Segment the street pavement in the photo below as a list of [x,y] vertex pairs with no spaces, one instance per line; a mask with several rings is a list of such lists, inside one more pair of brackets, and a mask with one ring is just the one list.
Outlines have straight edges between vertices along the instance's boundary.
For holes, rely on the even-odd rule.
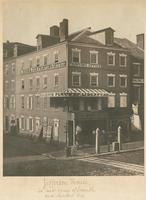
[[97,158],[99,157],[95,157],[91,156],[93,157],[89,157],[77,159],[78,160],[91,163],[101,164],[110,166],[114,167],[128,170],[133,171],[139,172],[144,174],[144,166],[140,165],[139,165],[128,163],[117,161],[105,159]]

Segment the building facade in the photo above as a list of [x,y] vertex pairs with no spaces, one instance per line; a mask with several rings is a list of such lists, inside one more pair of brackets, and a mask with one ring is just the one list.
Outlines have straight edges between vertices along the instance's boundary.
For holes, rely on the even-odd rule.
[[[107,135],[112,135],[115,139],[118,126],[122,127],[125,138],[128,137],[130,129],[131,105],[130,91],[131,87],[130,70],[131,62],[129,49],[121,46],[114,41],[114,31],[111,27],[95,32],[91,32],[90,27],[72,34],[68,34],[68,20],[64,18],[59,27],[55,25],[50,28],[50,35],[37,35],[37,50],[23,55],[18,56],[15,59],[16,72],[15,79],[15,102],[16,100],[15,113],[18,123],[19,133],[22,134],[39,137],[41,135],[49,141],[58,142],[63,142],[69,145],[75,145],[75,139],[78,128],[80,131],[80,139],[82,144],[92,144],[92,137],[97,127],[105,131]],[[3,63],[6,65],[6,61]]]

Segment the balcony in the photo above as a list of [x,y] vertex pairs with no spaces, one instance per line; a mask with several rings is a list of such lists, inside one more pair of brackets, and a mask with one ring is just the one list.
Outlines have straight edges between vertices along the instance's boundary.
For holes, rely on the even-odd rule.
[[81,67],[82,67],[85,68],[83,67],[88,68],[101,68],[101,65],[100,64],[96,64],[82,63],[77,63],[73,62],[75,63],[70,63],[70,66]]
[[38,72],[45,71],[56,68],[57,70],[57,68],[61,68],[66,67],[66,61],[62,61],[64,62],[60,62],[47,65],[40,66],[28,67],[24,69],[21,69],[20,72],[22,74],[26,74]]

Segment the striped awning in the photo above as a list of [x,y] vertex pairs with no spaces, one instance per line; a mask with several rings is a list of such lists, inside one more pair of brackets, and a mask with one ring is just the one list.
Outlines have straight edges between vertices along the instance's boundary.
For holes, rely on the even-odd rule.
[[62,91],[64,92],[57,92],[49,93],[49,96],[54,97],[68,97],[73,96],[78,97],[76,96],[80,97],[84,96],[87,97],[91,97],[89,96],[96,97],[107,97],[109,94],[106,90],[102,89],[92,89],[76,88],[67,88],[69,89]]

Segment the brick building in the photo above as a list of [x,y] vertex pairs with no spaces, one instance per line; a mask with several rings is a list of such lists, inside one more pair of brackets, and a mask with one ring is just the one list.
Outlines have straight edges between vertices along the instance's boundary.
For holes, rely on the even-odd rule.
[[126,39],[115,38],[115,42],[121,46],[121,47],[126,48],[129,50],[130,54],[130,77],[131,87],[130,85],[131,91],[130,95],[131,99],[131,103],[133,111],[132,122],[132,129],[135,130],[144,130],[144,34],[140,34],[136,36],[136,44]]
[[129,132],[131,111],[130,86],[131,88],[130,70],[131,62],[129,49],[123,47],[115,42],[114,35],[114,30],[110,27],[96,32],[92,32],[90,27],[68,35],[68,20],[64,19],[59,26],[54,26],[50,27],[50,35],[37,34],[37,50],[23,55],[20,55],[15,58],[16,72],[16,86],[15,90],[16,100],[16,118],[19,119],[19,134],[25,134],[39,136],[42,129],[43,131],[43,136],[48,140],[63,142],[73,145],[75,144],[75,138],[76,130],[80,128],[81,134],[81,140],[83,144],[92,144],[91,140],[92,134],[97,127],[106,131],[106,134],[113,134],[114,137],[118,126],[121,125],[126,138]]
[[5,133],[9,132],[10,130],[10,125],[15,124],[16,116],[16,59],[19,55],[34,51],[35,49],[36,51],[36,47],[20,43],[16,42],[11,42],[7,41],[6,43],[3,43],[3,56],[4,60],[3,77],[4,82],[3,86],[4,102],[4,129]]

